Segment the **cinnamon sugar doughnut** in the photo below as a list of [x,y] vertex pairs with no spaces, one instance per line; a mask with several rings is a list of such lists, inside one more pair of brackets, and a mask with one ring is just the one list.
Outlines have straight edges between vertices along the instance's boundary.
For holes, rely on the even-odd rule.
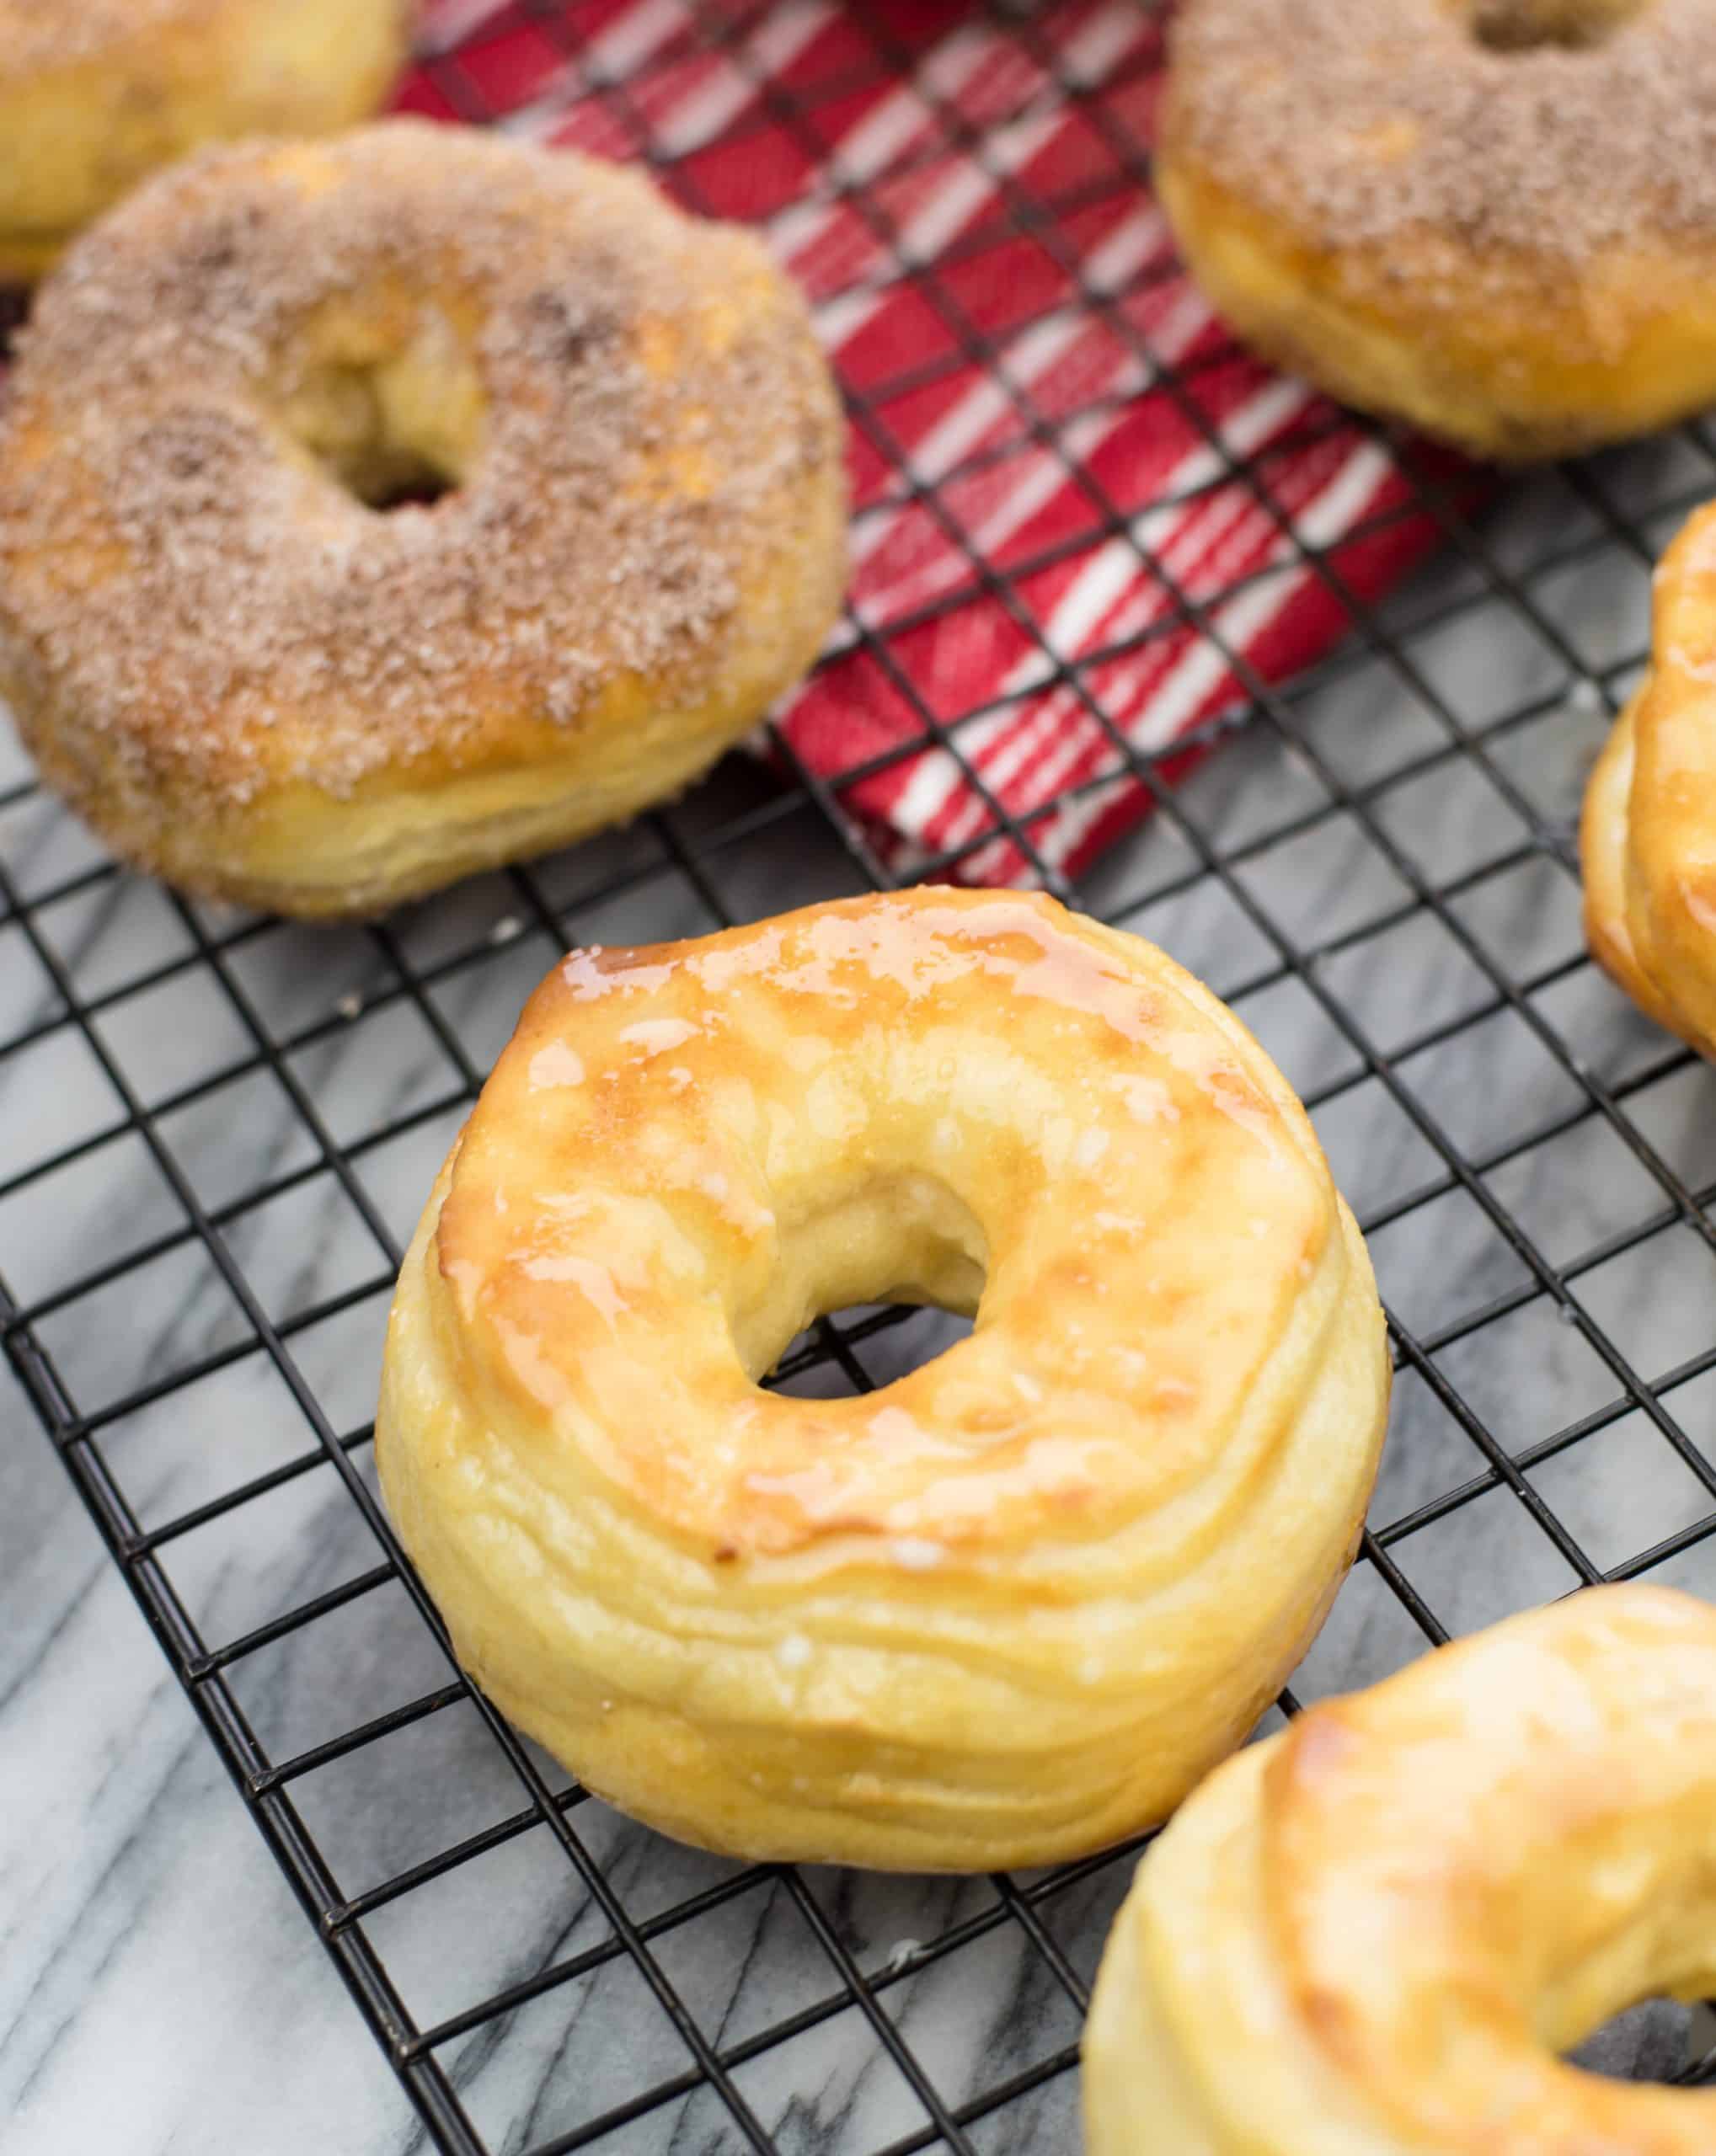
[[45,272],[70,237],[151,172],[202,143],[251,133],[323,134],[361,120],[379,105],[405,56],[409,0],[0,0],[0,283],[31,280]]
[[799,296],[750,234],[682,216],[637,172],[470,131],[393,120],[327,143],[248,144],[204,152],[147,185],[79,241],[40,294],[0,427],[0,681],[43,772],[119,853],[190,889],[299,915],[361,913],[620,819],[683,784],[746,730],[810,661],[835,612],[844,574],[845,498],[839,406]]
[[1672,1590],[1628,1584],[1593,1588],[1441,1649],[1367,1691],[1323,1703],[1221,1768],[1196,1791],[1145,1857],[1106,1947],[1085,2037],[1086,2146],[1090,2156],[1707,2156],[1716,2145],[1716,2092],[1622,2084],[1579,2070],[1559,2057],[1618,2012],[1656,1995],[1696,2001],[1716,1989],[1716,1610]]
[[[1252,1725],[1313,1636],[1352,1556],[1376,1465],[1389,1379],[1384,1329],[1363,1244],[1292,1091],[1234,1017],[1157,949],[1033,895],[930,889],[821,905],[686,944],[571,953],[533,997],[433,1191],[399,1276],[375,1441],[386,1502],[469,1671],[500,1706],[606,1798],[687,1840],[746,1855],[957,1870],[1047,1860],[1093,1849],[1160,1817]],[[881,1299],[976,1311],[971,1336],[877,1393],[838,1400],[789,1397],[756,1382],[817,1313]]]
[[1193,273],[1237,330],[1266,355],[1361,408],[1404,419],[1484,456],[1518,460],[1573,451],[1665,424],[1716,398],[1716,12],[1706,0],[1187,0],[1177,15],[1157,167],[1161,195]]

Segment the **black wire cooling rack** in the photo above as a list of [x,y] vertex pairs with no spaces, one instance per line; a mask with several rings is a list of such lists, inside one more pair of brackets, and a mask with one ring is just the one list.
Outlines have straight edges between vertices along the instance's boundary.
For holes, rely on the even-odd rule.
[[[719,2150],[980,2156],[1075,2146],[1077,2036],[1103,1936],[1132,1869],[1130,1849],[1036,1875],[934,1882],[731,1865],[676,1848],[617,1818],[516,1737],[450,1666],[434,1614],[377,1506],[368,1453],[377,1358],[396,1260],[430,1177],[527,990],[566,944],[687,934],[889,878],[840,794],[779,743],[773,769],[736,758],[675,807],[546,862],[484,879],[372,929],[324,933],[199,907],[115,870],[14,765],[0,800],[2,1323],[12,1364],[243,1800],[439,2148],[453,2153]],[[1189,776],[1115,741],[1117,758],[1157,799],[1147,825],[1061,889],[1076,905],[1163,942],[1240,1009],[1305,1096],[1376,1253],[1400,1371],[1388,1455],[1361,1559],[1295,1688],[1302,1699],[1374,1678],[1449,1635],[1597,1579],[1650,1576],[1716,1592],[1716,1456],[1703,1440],[1716,1375],[1716,1104],[1704,1068],[1627,1008],[1583,955],[1573,828],[1585,768],[1645,656],[1648,566],[1679,518],[1716,487],[1716,446],[1701,424],[1638,448],[1516,481],[1479,510],[1398,444],[1411,513],[1436,520],[1441,554],[1386,605],[1361,606],[1310,540],[1288,534],[1344,606],[1351,630],[1334,657],[1275,691],[1231,658],[1246,692],[1218,722],[1222,749]],[[686,178],[703,144],[653,138],[646,86],[588,65],[575,8],[464,6],[424,57],[429,81],[463,117],[486,116],[469,40],[503,13],[535,27],[628,147]],[[924,1356],[952,1323],[922,1312],[840,1313],[796,1346],[778,1381],[804,1389],[867,1387]],[[673,0],[679,58],[716,48],[741,70],[763,8]],[[773,116],[801,125],[862,85],[853,74],[768,93]],[[863,9],[873,71],[900,68],[909,8]],[[895,666],[927,735],[958,757],[966,722]],[[915,14],[994,21],[1044,45],[1031,8],[949,5]],[[1038,49],[1039,79],[1103,119],[1095,90]],[[1270,500],[1266,473],[1210,435],[1222,478]],[[1120,140],[1108,185],[1136,186],[1147,151]],[[970,552],[971,574],[1006,600],[1009,576]],[[1215,638],[1223,591],[1184,606]],[[1029,864],[1034,830],[997,814]],[[900,474],[952,520],[948,493]],[[936,261],[897,265],[934,288]]]

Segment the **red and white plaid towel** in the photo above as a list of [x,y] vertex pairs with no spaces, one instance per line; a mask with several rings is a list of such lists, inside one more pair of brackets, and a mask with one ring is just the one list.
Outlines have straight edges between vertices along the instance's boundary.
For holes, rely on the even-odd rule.
[[434,54],[403,90],[406,107],[661,163],[666,186],[692,209],[757,222],[807,291],[853,405],[854,574],[849,611],[828,659],[780,718],[792,755],[827,782],[890,869],[1016,883],[1075,872],[1148,806],[1120,744],[1156,753],[1247,696],[1223,648],[1267,682],[1312,662],[1350,626],[1344,590],[1372,600],[1435,542],[1436,531],[1387,448],[1307,390],[1237,353],[1175,260],[1145,168],[1162,74],[1161,15],[1136,0],[1077,0],[1001,10],[928,0],[585,0],[554,6],[441,0],[429,16]]

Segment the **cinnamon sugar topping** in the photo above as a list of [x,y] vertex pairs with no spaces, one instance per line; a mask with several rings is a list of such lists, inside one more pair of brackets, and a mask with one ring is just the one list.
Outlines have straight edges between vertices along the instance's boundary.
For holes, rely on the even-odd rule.
[[139,39],[158,35],[168,28],[196,29],[215,12],[211,0],[0,0],[0,81],[18,80],[72,66]]
[[[1481,257],[1487,249],[1578,265],[1608,249],[1634,248],[1643,234],[1716,245],[1716,9],[1710,0],[1580,0],[1546,11],[1542,0],[1185,0],[1173,36],[1175,122],[1184,149],[1232,187],[1341,248],[1385,243],[1403,234],[1431,232]],[[1502,35],[1501,17],[1520,18],[1518,45]],[[1589,43],[1576,41],[1581,8],[1591,18]]]
[[[101,735],[114,762],[193,776],[214,798],[246,799],[265,778],[300,777],[339,793],[382,765],[480,757],[484,740],[531,720],[570,727],[616,675],[660,675],[667,691],[718,667],[735,608],[793,536],[770,526],[786,481],[838,453],[837,415],[800,302],[748,235],[682,217],[636,173],[494,138],[396,120],[327,146],[243,146],[205,152],[148,187],[78,247],[43,293],[22,347],[0,449],[0,675],[9,669]],[[306,437],[302,412],[462,464],[444,499],[378,513],[340,483],[341,452]],[[469,392],[463,439],[447,450],[446,404]]]

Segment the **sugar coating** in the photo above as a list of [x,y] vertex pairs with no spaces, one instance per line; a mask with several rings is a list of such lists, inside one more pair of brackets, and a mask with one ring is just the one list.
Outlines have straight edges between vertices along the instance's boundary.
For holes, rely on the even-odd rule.
[[1496,49],[1478,36],[1478,22],[1528,21],[1542,0],[1186,0],[1172,31],[1173,112],[1181,146],[1227,186],[1336,248],[1371,245],[1428,231],[1480,257],[1487,248],[1576,267],[1649,233],[1675,243],[1716,240],[1716,9],[1708,0],[1649,0],[1595,44]]
[[194,29],[216,14],[219,0],[0,0],[0,84],[72,66],[168,28]]
[[[146,187],[75,247],[38,299],[0,424],[0,673],[38,712],[73,714],[120,784],[170,772],[218,807],[283,778],[343,795],[377,769],[472,761],[523,722],[569,728],[616,674],[646,675],[671,693],[718,669],[737,602],[787,536],[765,520],[787,480],[838,455],[838,412],[799,297],[748,234],[682,216],[636,173],[477,133],[395,120],[323,146],[250,144],[206,150]],[[282,414],[308,370],[348,347],[360,366],[406,335],[441,339],[481,386],[482,446],[457,489],[434,505],[372,511],[295,439]]]

